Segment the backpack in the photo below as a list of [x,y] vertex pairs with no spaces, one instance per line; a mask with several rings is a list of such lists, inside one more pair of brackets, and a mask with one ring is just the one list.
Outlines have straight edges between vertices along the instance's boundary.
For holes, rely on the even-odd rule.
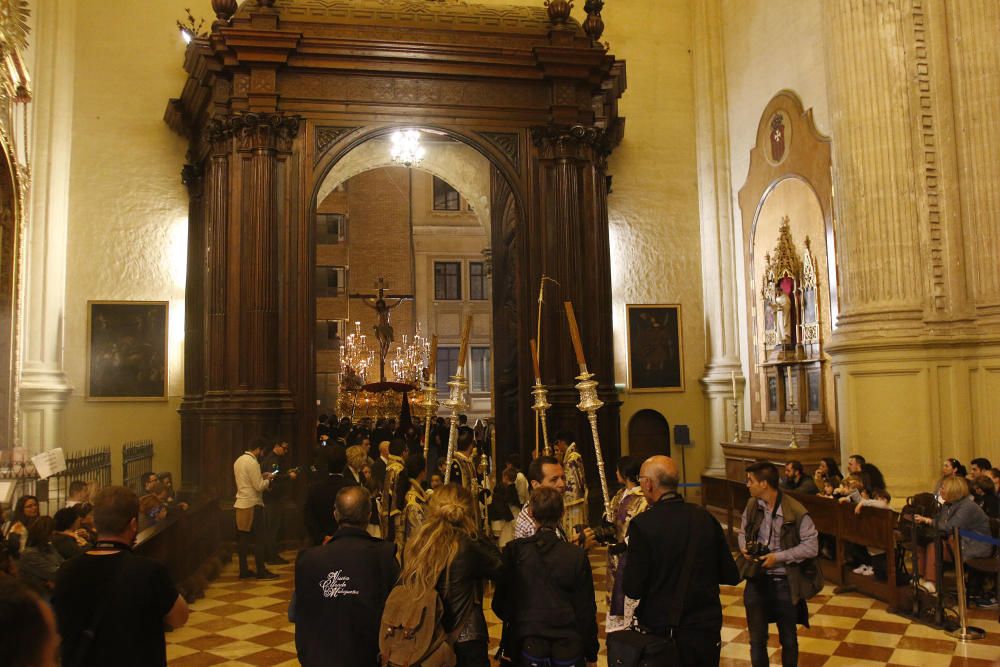
[[411,588],[403,584],[399,584],[394,587],[386,601],[382,617],[379,639],[379,647],[382,667],[455,667],[456,657],[441,622],[443,614],[443,602],[434,588],[417,598]]

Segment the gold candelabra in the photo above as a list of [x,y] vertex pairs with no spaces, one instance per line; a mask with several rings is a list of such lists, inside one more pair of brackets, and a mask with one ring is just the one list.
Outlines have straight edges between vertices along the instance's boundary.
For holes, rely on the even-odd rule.
[[740,425],[740,405],[738,400],[734,399],[733,406],[734,432],[733,443],[741,443],[742,439]]
[[420,404],[425,414],[424,454],[425,462],[429,460],[429,452],[431,425],[437,414],[438,402],[436,384],[433,379],[433,375],[428,374],[429,379],[423,382],[422,397]]

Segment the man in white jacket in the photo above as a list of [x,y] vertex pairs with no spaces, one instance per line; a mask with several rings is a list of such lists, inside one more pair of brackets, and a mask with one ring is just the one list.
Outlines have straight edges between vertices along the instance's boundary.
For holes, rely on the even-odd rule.
[[[240,572],[240,578],[274,579],[278,576],[265,568],[266,557],[264,540],[259,539],[258,533],[263,529],[263,499],[262,492],[269,487],[271,473],[262,473],[259,460],[265,446],[265,441],[260,438],[253,440],[250,448],[235,460],[233,469],[237,491],[234,505],[238,544],[238,553]],[[251,539],[254,543],[254,555],[257,567],[256,573],[248,568],[247,558]]]

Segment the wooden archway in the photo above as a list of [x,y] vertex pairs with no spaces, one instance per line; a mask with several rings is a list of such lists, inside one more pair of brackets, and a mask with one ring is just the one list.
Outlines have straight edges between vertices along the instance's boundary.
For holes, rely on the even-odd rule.
[[185,398],[181,408],[184,486],[224,494],[231,490],[231,462],[252,436],[283,436],[305,445],[313,438],[312,323],[312,243],[311,200],[329,167],[360,143],[398,127],[434,128],[476,149],[491,162],[494,287],[495,406],[500,449],[529,448],[533,422],[529,393],[533,375],[528,344],[536,325],[533,306],[542,274],[558,279],[563,291],[543,314],[542,375],[550,390],[552,428],[570,428],[582,436],[590,431],[577,408],[573,379],[577,373],[559,300],[572,300],[577,308],[590,367],[602,384],[601,440],[608,460],[618,457],[619,403],[613,388],[610,269],[606,192],[606,158],[621,139],[624,121],[617,115],[617,101],[625,87],[624,67],[597,41],[601,28],[599,14],[588,16],[587,31],[569,17],[569,3],[557,1],[536,8],[373,0],[247,0],[237,11],[235,0],[213,1],[219,17],[209,34],[193,39],[184,61],[189,77],[180,98],[169,101],[165,121],[190,140],[189,161],[183,173],[191,194],[186,315]]

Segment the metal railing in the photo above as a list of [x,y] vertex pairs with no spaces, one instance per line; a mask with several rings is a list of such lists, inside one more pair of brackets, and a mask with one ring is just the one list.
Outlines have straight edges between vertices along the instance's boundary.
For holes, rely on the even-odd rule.
[[65,505],[68,498],[70,484],[78,479],[98,488],[111,484],[111,447],[103,447],[71,453],[66,458],[67,469],[43,480],[38,478],[38,474],[30,460],[6,460],[0,468],[0,482],[14,482],[14,489],[12,495],[12,504],[22,495],[32,495],[37,497],[39,502],[39,510],[42,515],[50,515]]
[[144,481],[142,477],[145,473],[154,471],[153,464],[154,446],[151,440],[143,440],[124,443],[122,450],[122,472],[123,486],[131,489],[141,496],[145,494]]

